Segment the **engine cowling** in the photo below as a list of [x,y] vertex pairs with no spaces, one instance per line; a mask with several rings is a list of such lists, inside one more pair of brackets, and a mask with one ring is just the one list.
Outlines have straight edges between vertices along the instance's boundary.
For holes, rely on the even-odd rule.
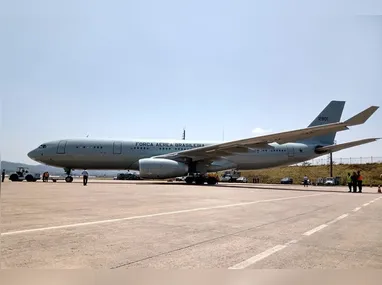
[[139,160],[139,167],[140,177],[146,179],[163,179],[186,175],[188,172],[188,165],[184,163],[168,159],[156,158],[145,158]]

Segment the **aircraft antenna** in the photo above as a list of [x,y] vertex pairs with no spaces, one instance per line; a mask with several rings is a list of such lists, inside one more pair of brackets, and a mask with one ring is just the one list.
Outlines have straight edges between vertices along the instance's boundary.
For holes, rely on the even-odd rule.
[[185,140],[186,131],[184,126],[183,130],[182,139],[183,140]]

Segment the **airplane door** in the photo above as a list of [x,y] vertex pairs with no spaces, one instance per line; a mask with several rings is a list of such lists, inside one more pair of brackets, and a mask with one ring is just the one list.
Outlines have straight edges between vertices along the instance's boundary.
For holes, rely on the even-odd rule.
[[287,146],[287,149],[288,157],[294,157],[294,148],[291,146]]
[[113,154],[121,154],[122,152],[122,143],[120,142],[114,142],[113,147]]
[[60,141],[57,148],[57,154],[65,154],[66,147],[67,141]]

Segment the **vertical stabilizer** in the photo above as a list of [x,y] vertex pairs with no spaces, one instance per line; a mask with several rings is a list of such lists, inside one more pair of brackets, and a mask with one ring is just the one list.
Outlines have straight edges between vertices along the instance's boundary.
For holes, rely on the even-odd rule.
[[[311,123],[308,127],[310,127],[328,124],[340,122],[343,111],[345,105],[345,101],[331,101],[315,119]],[[306,142],[312,142],[321,144],[326,145],[330,145],[334,143],[335,135],[336,137],[336,132],[335,132],[324,135],[315,137],[303,141]]]

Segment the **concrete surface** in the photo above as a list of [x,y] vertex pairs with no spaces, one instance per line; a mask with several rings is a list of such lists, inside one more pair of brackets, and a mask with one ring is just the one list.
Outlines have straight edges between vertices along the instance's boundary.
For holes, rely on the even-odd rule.
[[377,188],[365,187],[362,194],[348,193],[345,187],[305,187],[298,185],[221,184],[214,186],[193,186],[176,183],[136,181],[127,182],[102,180],[92,181],[84,188],[79,182],[69,184],[62,182],[13,183],[6,180],[1,186],[1,211],[2,225],[1,268],[149,268],[178,269],[182,268],[279,269],[321,268],[328,269],[368,268],[382,269],[382,195],[377,193]]

